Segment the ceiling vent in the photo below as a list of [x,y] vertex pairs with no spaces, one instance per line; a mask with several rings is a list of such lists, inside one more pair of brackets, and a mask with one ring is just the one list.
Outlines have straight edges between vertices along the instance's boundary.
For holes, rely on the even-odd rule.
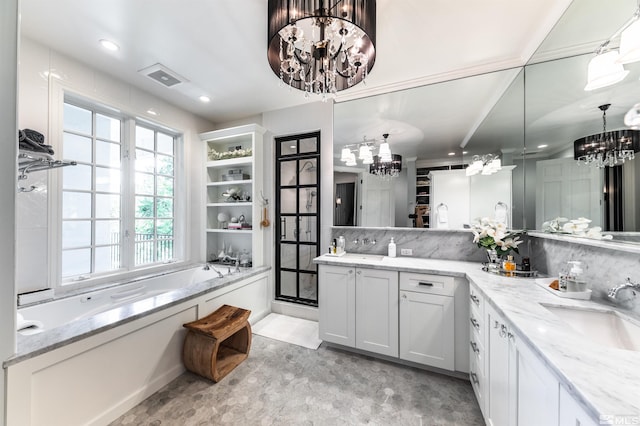
[[156,64],[138,71],[140,73],[161,84],[166,87],[172,87],[189,81],[183,77],[161,64],[158,63]]

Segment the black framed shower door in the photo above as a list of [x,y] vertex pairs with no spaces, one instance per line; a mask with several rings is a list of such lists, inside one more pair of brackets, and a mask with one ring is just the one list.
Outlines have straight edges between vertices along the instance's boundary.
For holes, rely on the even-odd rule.
[[275,138],[276,148],[276,170],[275,211],[277,219],[275,225],[276,230],[275,261],[276,266],[275,299],[308,305],[318,306],[317,266],[312,260],[320,254],[319,241],[320,223],[320,131],[302,134]]

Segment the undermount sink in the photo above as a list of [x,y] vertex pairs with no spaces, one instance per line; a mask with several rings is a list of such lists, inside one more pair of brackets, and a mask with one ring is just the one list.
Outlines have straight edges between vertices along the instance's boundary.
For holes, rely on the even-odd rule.
[[375,261],[379,262],[383,260],[384,256],[382,255],[365,254],[351,253],[346,253],[344,257],[347,258],[365,260]]
[[565,307],[542,304],[545,308],[568,324],[574,330],[582,334],[587,338],[601,345],[614,348],[636,351],[640,351],[640,323],[625,317],[614,311],[608,310],[603,311],[572,307]]

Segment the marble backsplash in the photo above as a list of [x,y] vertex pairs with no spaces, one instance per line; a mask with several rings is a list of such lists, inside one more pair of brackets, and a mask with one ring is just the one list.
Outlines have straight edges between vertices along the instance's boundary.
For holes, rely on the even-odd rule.
[[[346,238],[346,252],[386,255],[391,237],[396,242],[397,256],[401,257],[401,249],[411,249],[413,257],[481,262],[486,260],[486,253],[472,243],[473,235],[470,231],[460,230],[446,230],[398,228],[337,227],[333,227],[331,239],[336,239],[341,235]],[[375,244],[371,243],[375,240]]]
[[[601,247],[590,244],[582,244],[578,241],[569,241],[532,236],[524,236],[524,242],[520,247],[521,255],[529,255],[532,268],[547,276],[556,276],[569,260],[578,260],[582,262],[585,277],[593,291],[592,299],[608,302],[606,294],[609,288],[622,283],[629,277],[635,282],[640,282],[640,249],[622,250],[610,247],[605,242]],[[389,241],[393,237],[397,247],[397,256],[401,256],[401,249],[412,249],[412,257],[482,262],[486,260],[486,253],[471,242],[473,237],[470,231],[460,230],[444,230],[396,228],[332,227],[331,239],[345,236],[347,252],[386,255]],[[640,299],[633,310],[640,313]],[[521,256],[516,256],[516,260],[519,264]]]

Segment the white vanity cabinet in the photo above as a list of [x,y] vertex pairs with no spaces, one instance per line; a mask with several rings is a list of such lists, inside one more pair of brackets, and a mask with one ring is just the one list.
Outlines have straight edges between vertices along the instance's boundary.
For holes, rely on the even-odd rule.
[[394,271],[359,268],[355,268],[356,306],[356,348],[394,357],[398,357],[398,272]]
[[575,426],[596,426],[597,424],[574,399],[563,386],[560,386],[560,406],[559,425],[562,426],[566,425]]
[[517,426],[555,426],[559,425],[559,382],[527,345],[519,344],[517,352],[517,367],[518,371],[517,390]]
[[322,340],[389,356],[398,356],[398,273],[394,271],[327,265],[319,265],[319,333]]
[[495,426],[507,426],[517,424],[518,368],[517,370],[518,356],[517,347],[518,341],[517,337],[500,315],[487,303],[485,309],[485,320],[487,328],[486,340],[487,362],[485,373],[487,378],[485,418],[488,424]]
[[355,267],[348,267],[328,265],[319,265],[319,292],[318,296],[319,316],[319,338],[325,341],[355,348],[356,302]]
[[400,358],[406,360],[452,371],[455,369],[455,320],[454,295],[455,285],[453,277],[400,272]]
[[487,329],[484,316],[485,304],[484,298],[473,283],[469,283],[469,326],[470,330],[469,337],[469,371],[470,381],[483,415],[487,418],[487,413],[486,404],[487,400],[486,396],[487,384],[485,372],[486,370],[486,337]]
[[470,340],[470,380],[487,424],[493,426],[544,426],[574,425],[580,415],[571,410],[567,417],[574,416],[572,422],[559,422],[560,410],[559,382],[528,346],[520,339],[511,326],[483,296],[474,284],[470,283],[470,309],[469,318],[471,331]]

